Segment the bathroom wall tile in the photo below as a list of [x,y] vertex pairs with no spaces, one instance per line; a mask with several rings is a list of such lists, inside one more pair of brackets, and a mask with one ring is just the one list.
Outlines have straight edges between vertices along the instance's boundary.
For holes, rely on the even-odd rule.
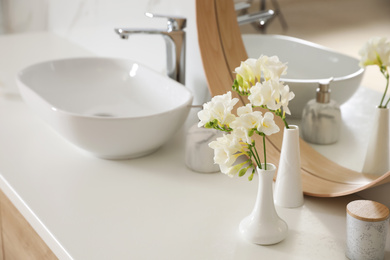
[[42,31],[47,30],[48,24],[47,18],[48,16],[48,0],[0,0],[1,9],[2,27],[4,33],[20,33],[34,31]]
[[164,27],[165,21],[158,21],[149,18],[144,15],[148,1],[102,0],[82,0],[56,1],[52,0],[50,6],[49,25],[49,29],[75,42],[100,55],[128,58],[132,58],[138,60],[148,60],[155,70],[161,70],[165,63],[153,60],[157,53],[165,53],[164,43],[160,36],[152,36],[142,45],[144,49],[140,50],[136,46],[140,37],[136,35],[132,37],[127,41],[120,39],[114,32],[114,28],[119,27],[147,28]]

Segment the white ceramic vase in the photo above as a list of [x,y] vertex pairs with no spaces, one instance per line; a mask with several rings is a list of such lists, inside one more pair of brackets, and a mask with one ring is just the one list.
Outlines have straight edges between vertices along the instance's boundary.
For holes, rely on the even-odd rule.
[[285,221],[279,217],[275,209],[273,197],[273,178],[276,171],[275,165],[271,164],[267,164],[267,170],[264,170],[264,164],[262,164],[263,169],[257,169],[259,183],[257,196],[254,208],[251,214],[242,220],[239,226],[240,234],[248,241],[255,244],[266,245],[276,244],[286,238],[288,231],[288,227]]
[[389,108],[381,108],[377,107],[375,111],[373,120],[372,124],[372,131],[369,136],[368,147],[362,172],[368,174],[378,175],[382,175],[389,171]]
[[301,175],[300,149],[299,142],[299,127],[294,125],[290,125],[289,128],[285,128],[283,138],[278,172],[275,184],[274,199],[275,197],[275,204],[282,207],[291,208],[302,206],[304,202]]

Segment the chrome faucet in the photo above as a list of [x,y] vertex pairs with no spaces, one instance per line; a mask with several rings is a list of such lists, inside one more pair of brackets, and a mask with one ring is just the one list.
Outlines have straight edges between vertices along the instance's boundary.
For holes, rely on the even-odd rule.
[[274,13],[275,14],[273,10],[268,10],[266,11],[261,11],[257,13],[245,14],[241,15],[237,17],[238,24],[241,25],[249,23],[256,23],[258,22],[261,26],[266,24],[268,20],[269,20],[274,17]]
[[145,13],[145,15],[151,18],[157,17],[158,18],[167,18],[167,27],[165,30],[153,29],[143,29],[121,28],[116,28],[115,31],[119,34],[122,39],[127,39],[132,34],[155,34],[162,35],[164,39],[166,44],[167,63],[167,75],[171,78],[185,85],[185,33],[184,29],[186,26],[186,19],[182,17],[171,17],[149,13]]
[[248,13],[251,6],[252,6],[253,0],[248,0],[244,2],[239,2],[235,4],[235,10],[239,13],[237,16],[237,20],[239,25],[243,25],[249,23],[257,30],[264,32],[266,24],[271,21],[274,17],[279,16],[282,26],[285,31],[287,28],[287,23],[284,18],[279,7],[279,5],[276,0],[271,0],[276,10],[266,10],[265,0],[261,0],[260,5],[260,11],[255,13]]

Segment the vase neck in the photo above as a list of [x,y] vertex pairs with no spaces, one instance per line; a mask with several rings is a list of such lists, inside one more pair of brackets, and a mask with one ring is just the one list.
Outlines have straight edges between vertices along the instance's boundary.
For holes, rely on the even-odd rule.
[[[267,163],[267,167],[264,166],[266,165],[263,163],[261,163],[261,168],[257,167],[256,169],[258,174],[260,174],[260,172],[269,171],[274,171],[275,173],[276,169],[276,166],[270,163]],[[266,169],[264,168],[268,168]]]
[[389,108],[382,108],[376,107],[376,109],[374,115],[374,123],[375,121],[375,120],[380,121],[388,120],[389,114]]
[[389,108],[387,107],[382,107],[376,106],[376,109],[381,110],[389,110]]
[[284,128],[283,136],[285,136],[282,138],[299,138],[299,127],[294,125],[290,125],[290,128]]
[[255,206],[253,210],[252,214],[259,216],[261,211],[270,211],[270,216],[277,215],[274,205],[273,192],[273,180],[276,170],[275,165],[272,164],[268,165],[270,169],[266,170],[257,168],[258,182],[258,189]]
[[299,131],[299,127],[296,125],[289,125],[289,128],[286,128],[285,126],[284,130],[291,131]]

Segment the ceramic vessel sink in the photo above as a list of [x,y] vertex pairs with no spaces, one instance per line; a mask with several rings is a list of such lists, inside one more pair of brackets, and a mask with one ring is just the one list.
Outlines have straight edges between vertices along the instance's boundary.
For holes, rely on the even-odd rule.
[[331,98],[335,100],[341,105],[353,95],[360,85],[365,70],[358,66],[359,60],[349,56],[338,53],[332,50],[310,42],[293,37],[277,35],[243,35],[242,37],[248,56],[252,58],[257,58],[262,54],[269,56],[277,55],[281,61],[288,63],[288,69],[287,73],[282,80],[289,85],[291,90],[295,92],[295,97],[291,102],[289,106],[293,117],[301,117],[302,111],[307,102],[311,99],[315,98],[316,89],[319,81],[333,77],[334,81],[330,84],[331,90]]
[[48,61],[30,66],[20,71],[17,76],[17,82],[21,94],[25,102],[63,137],[72,143],[98,157],[109,159],[123,159],[139,157],[153,152],[170,139],[184,122],[188,114],[192,100],[192,94],[181,84],[130,60],[126,60],[110,58],[76,58]]

